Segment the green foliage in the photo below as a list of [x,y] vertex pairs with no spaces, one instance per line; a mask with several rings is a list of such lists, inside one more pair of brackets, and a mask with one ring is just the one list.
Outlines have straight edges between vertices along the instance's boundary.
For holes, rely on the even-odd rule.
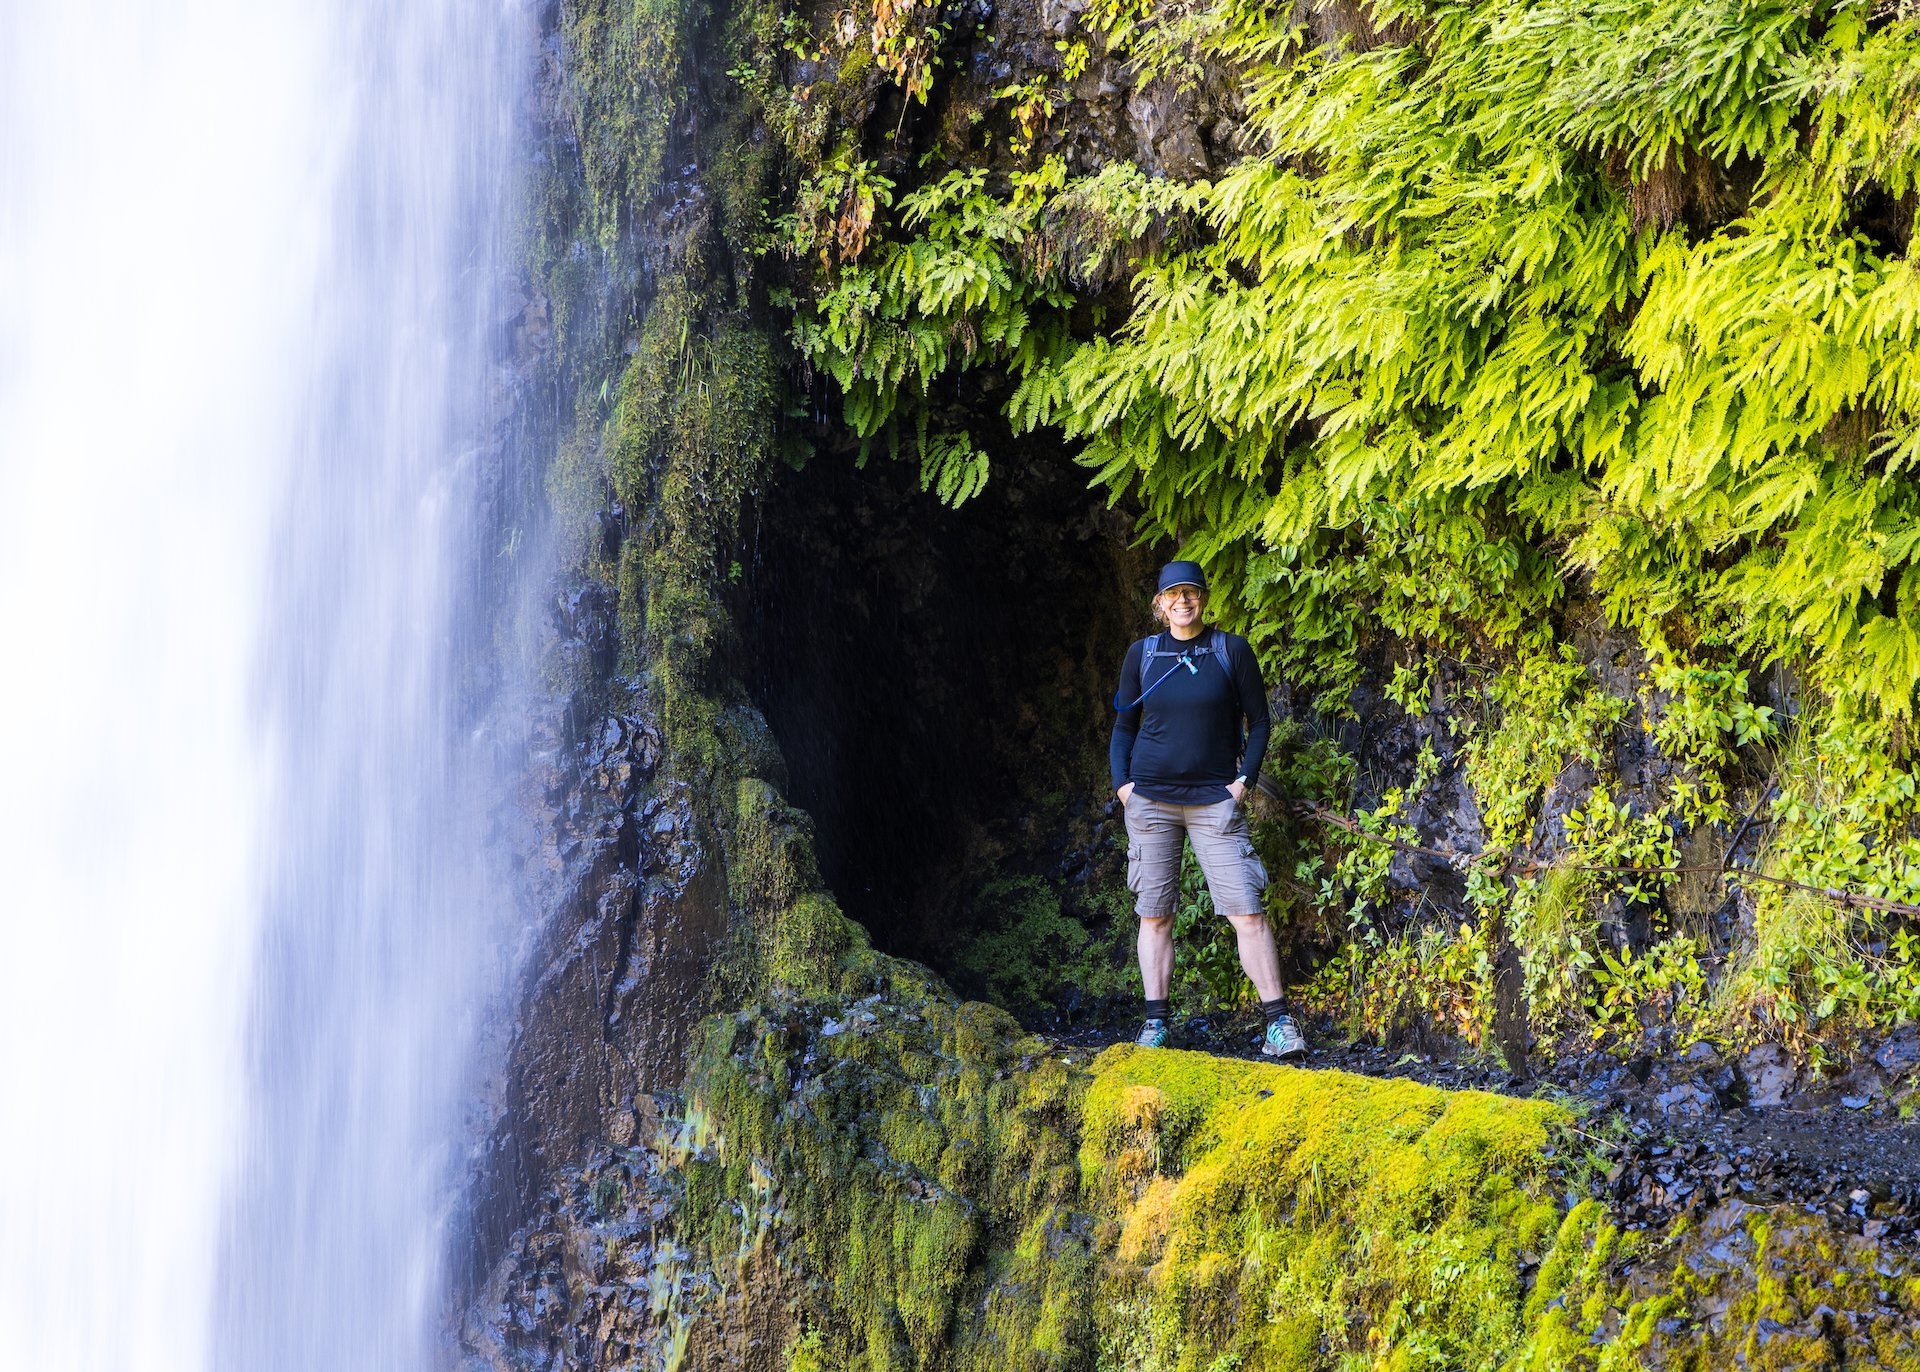
[[931,88],[948,22],[938,0],[926,4],[918,0],[873,0],[871,24],[868,29],[872,53],[877,64],[903,88],[910,100],[924,104]]
[[793,254],[816,251],[835,263],[792,331],[801,357],[830,376],[843,393],[846,423],[864,443],[884,433],[890,452],[900,448],[899,412],[913,415],[924,485],[955,505],[975,492],[986,478],[987,458],[966,435],[928,435],[924,405],[931,382],[944,373],[992,365],[1024,370],[1060,345],[1060,313],[1070,300],[1058,287],[1025,271],[1019,255],[1033,228],[1033,211],[987,194],[984,171],[955,172],[901,199],[898,207],[902,224],[919,232],[907,241],[886,241],[865,261],[867,224],[889,188],[872,180],[864,160],[841,159],[820,174],[828,182],[807,203],[842,204],[831,241],[819,222],[796,221],[788,248]]
[[1635,870],[1679,865],[1669,815],[1663,812],[1648,816],[1636,816],[1626,803],[1614,804],[1610,789],[1604,784],[1595,788],[1582,806],[1567,815],[1568,861],[1579,865],[1627,870],[1605,873],[1613,890],[1628,901],[1654,902],[1675,879],[1671,874]]
[[1647,1028],[1665,1024],[1678,1029],[1683,1044],[1706,1010],[1705,978],[1697,959],[1698,950],[1690,938],[1676,937],[1656,943],[1639,955],[1602,949],[1587,1001],[1595,1038],[1616,1032],[1624,1042],[1633,1042]]
[[[1914,38],[1904,19],[1867,38],[1851,7],[1594,3],[1573,9],[1514,3],[1377,6],[1376,23],[1415,37],[1362,52],[1281,44],[1253,65],[1244,84],[1267,157],[1248,158],[1199,194],[1208,242],[1152,260],[1136,279],[1132,318],[1027,380],[1025,417],[1060,423],[1102,481],[1137,496],[1148,530],[1209,561],[1284,665],[1338,692],[1370,626],[1434,644],[1536,644],[1566,592],[1561,566],[1585,571],[1615,618],[1653,631],[1680,610],[1723,612],[1743,650],[1804,661],[1830,690],[1905,714],[1920,670],[1898,588],[1916,545],[1905,533],[1914,504],[1897,445],[1920,415],[1898,381],[1912,334],[1899,305],[1907,273],[1844,221],[1848,197],[1906,183],[1909,155],[1900,130],[1912,82],[1891,72]],[[1693,182],[1718,187],[1737,157],[1765,164],[1747,211],[1698,241],[1676,218]],[[1870,180],[1856,160],[1806,157],[1791,129],[1797,116],[1813,120],[1825,147],[1899,144]],[[1859,87],[1883,81],[1896,111],[1871,110]],[[1807,190],[1810,160],[1829,180]]]
[[1186,1014],[1230,1010],[1250,1004],[1255,992],[1239,962],[1237,939],[1232,924],[1217,913],[1196,857],[1190,847],[1183,851],[1179,886],[1175,904],[1173,932],[1176,954],[1171,994]]
[[1718,800],[1723,769],[1732,763],[1738,749],[1774,742],[1778,732],[1772,708],[1750,701],[1748,672],[1731,663],[1716,665],[1686,662],[1664,654],[1651,670],[1649,683],[1661,703],[1650,713],[1648,730],[1665,756],[1691,764]]
[[1598,772],[1608,765],[1610,732],[1626,716],[1630,704],[1598,688],[1571,645],[1562,645],[1557,651],[1530,656],[1501,672],[1477,694],[1487,716],[1470,734],[1464,745],[1467,774],[1480,798],[1488,849],[1505,852],[1527,844],[1540,798],[1570,760],[1580,760]]
[[1386,939],[1350,941],[1295,993],[1300,1002],[1338,1021],[1351,1034],[1386,1041],[1414,1028],[1447,1032],[1476,1047],[1488,1041],[1494,1004],[1492,956],[1483,925],[1463,924],[1455,928],[1429,924]]
[[1911,828],[1920,809],[1913,769],[1905,761],[1903,739],[1885,723],[1834,714],[1805,721],[1781,771],[1782,791],[1774,807],[1775,828],[1770,855],[1783,873],[1815,885],[1844,887],[1897,900],[1920,901],[1920,841]]
[[[1920,900],[1920,839],[1914,836],[1916,804],[1914,775],[1903,759],[1898,731],[1883,721],[1863,720],[1837,711],[1801,721],[1782,758],[1780,791],[1763,860],[1766,868],[1816,887],[1844,888],[1902,901]],[[1799,1041],[1870,1023],[1915,1019],[1913,938],[1902,922],[1870,910],[1852,910],[1808,892],[1756,884],[1748,891],[1754,907],[1754,939],[1741,953],[1730,999],[1764,1031]]]
[[922,491],[932,491],[943,504],[956,506],[975,495],[983,488],[988,476],[990,462],[988,454],[975,448],[969,433],[925,435],[920,442]]
[[1531,1030],[1546,1038],[1575,1029],[1583,1017],[1581,1011],[1599,958],[1606,957],[1593,908],[1594,882],[1588,875],[1563,868],[1515,883],[1508,911],[1508,932],[1519,955]]
[[1029,876],[990,881],[974,898],[967,925],[983,931],[971,936],[955,955],[953,973],[956,984],[1018,1014],[1055,1009],[1072,997],[1089,1003],[1139,990],[1132,943],[1135,926],[1124,892],[1111,893],[1096,903],[1108,917],[1103,931],[1094,931],[1062,911],[1058,892],[1045,881]]

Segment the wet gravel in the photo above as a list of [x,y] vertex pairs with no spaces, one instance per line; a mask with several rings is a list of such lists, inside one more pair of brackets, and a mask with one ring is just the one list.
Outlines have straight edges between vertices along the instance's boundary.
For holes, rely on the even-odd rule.
[[[1793,1204],[1865,1239],[1909,1249],[1920,1247],[1920,1035],[1909,1028],[1861,1050],[1849,1070],[1812,1079],[1777,1048],[1761,1048],[1735,1058],[1703,1043],[1667,1053],[1656,1040],[1645,1053],[1624,1058],[1607,1053],[1568,1057],[1523,1078],[1490,1056],[1409,1051],[1344,1042],[1323,1027],[1304,1066],[1523,1096],[1551,1096],[1577,1108],[1589,1146],[1583,1159],[1565,1169],[1570,1191],[1604,1198],[1628,1228],[1663,1228],[1682,1214],[1698,1219],[1726,1200],[1752,1205]],[[1183,1022],[1172,1045],[1246,1059],[1260,1056],[1257,1017]],[[1137,1025],[1115,1024],[1050,1034],[1062,1047],[1094,1050],[1131,1039]]]

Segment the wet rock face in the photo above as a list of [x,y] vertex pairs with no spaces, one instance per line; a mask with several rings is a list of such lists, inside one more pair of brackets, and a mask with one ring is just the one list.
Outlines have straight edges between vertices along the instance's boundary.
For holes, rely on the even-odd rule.
[[542,1196],[510,1263],[500,1265],[467,1313],[461,1333],[469,1368],[508,1372],[536,1369],[614,1365],[607,1360],[664,1366],[673,1345],[673,1328],[651,1301],[655,1273],[672,1254],[671,1218],[682,1191],[664,1153],[637,1147],[601,1149]]
[[523,891],[541,934],[524,961],[522,993],[499,1087],[498,1118],[482,1165],[475,1264],[483,1269],[524,1219],[537,1191],[617,1133],[649,1091],[677,1086],[716,946],[725,931],[728,903],[693,815],[688,785],[661,772],[661,737],[647,693],[634,681],[609,680],[612,600],[605,587],[575,583],[554,594],[552,656],[574,684],[547,702],[522,786],[519,821],[527,835]]
[[[705,214],[700,168],[678,155],[666,159],[678,174],[660,178],[658,204],[608,208],[584,167],[581,60],[606,56],[575,50],[565,37],[582,6],[538,6],[545,35],[527,114],[537,146],[528,173],[528,223],[540,225],[525,265],[531,277],[516,338],[517,420],[527,452],[545,455],[551,537],[572,547],[574,562],[546,594],[543,689],[514,816],[530,945],[510,952],[521,979],[495,1054],[496,1074],[476,1108],[491,1121],[474,1165],[471,1242],[463,1257],[465,1293],[487,1280],[553,1188],[623,1133],[631,1139],[650,1092],[678,1085],[690,1037],[708,1006],[710,980],[731,913],[723,857],[703,779],[670,764],[659,688],[634,633],[638,615],[618,574],[650,536],[651,505],[611,498],[603,417],[583,397],[606,392],[638,345],[627,333],[646,310],[666,265],[696,255]],[[685,128],[663,133],[678,154]],[[595,217],[618,218],[617,235]]]
[[1788,1054],[1780,1045],[1766,1044],[1755,1048],[1740,1058],[1739,1069],[1747,1085],[1747,1103],[1757,1107],[1779,1106],[1783,1104],[1797,1082],[1799,1070]]

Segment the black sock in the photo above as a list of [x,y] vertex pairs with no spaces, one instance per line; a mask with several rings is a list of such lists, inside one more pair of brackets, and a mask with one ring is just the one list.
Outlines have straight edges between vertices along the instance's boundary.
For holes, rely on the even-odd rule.
[[1270,1001],[1262,1001],[1261,1007],[1265,1025],[1270,1027],[1279,1019],[1285,1016],[1286,1010],[1286,1001],[1284,996]]
[[1169,999],[1155,999],[1147,998],[1145,1002],[1145,1018],[1150,1019],[1156,1019],[1164,1022],[1170,1018]]

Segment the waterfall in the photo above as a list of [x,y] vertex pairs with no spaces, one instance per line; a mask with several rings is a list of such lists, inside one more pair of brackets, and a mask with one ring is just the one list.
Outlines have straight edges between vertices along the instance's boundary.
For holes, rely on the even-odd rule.
[[514,457],[502,444],[499,278],[530,14],[511,0],[64,0],[0,6],[0,625],[6,636],[0,763],[0,1367],[65,1372],[227,1368],[372,1372],[433,1366],[473,1056],[486,1001],[501,986],[519,915],[488,840],[510,728],[497,706],[512,668],[502,597],[526,551],[498,515]]

